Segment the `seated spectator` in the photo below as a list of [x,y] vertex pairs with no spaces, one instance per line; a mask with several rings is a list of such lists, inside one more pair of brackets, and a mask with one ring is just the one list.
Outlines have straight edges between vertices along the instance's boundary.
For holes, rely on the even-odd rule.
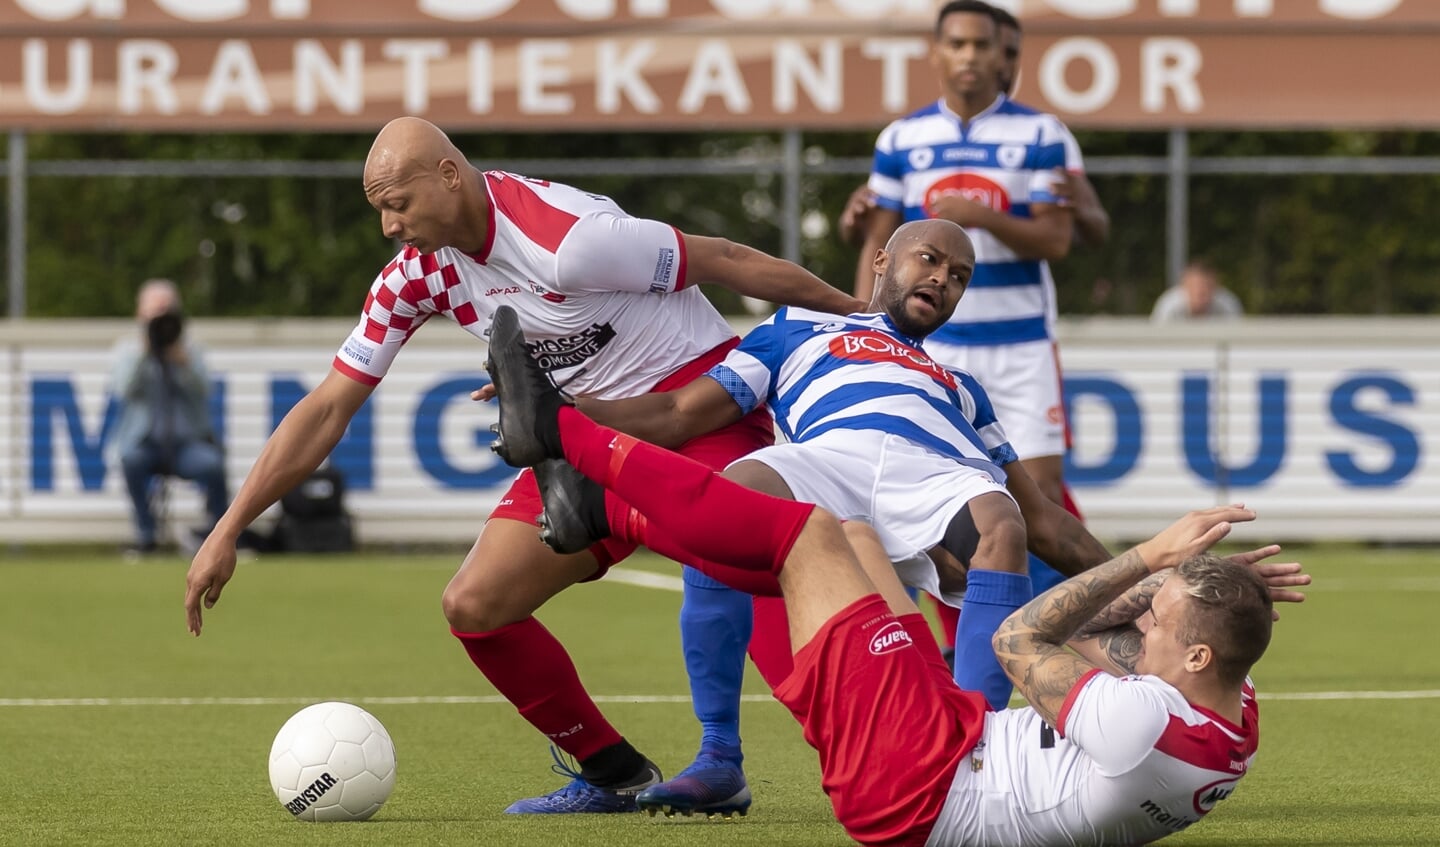
[[1151,320],[1156,323],[1214,319],[1227,320],[1243,316],[1243,307],[1237,297],[1220,283],[1219,276],[1214,267],[1203,261],[1195,261],[1187,265],[1181,276],[1180,282],[1163,293],[1157,300],[1151,314]]
[[136,539],[129,553],[140,556],[155,552],[159,545],[157,522],[150,497],[157,477],[173,476],[196,482],[204,492],[209,523],[201,528],[191,528],[180,544],[197,547],[227,507],[229,501],[223,451],[214,437],[209,414],[210,386],[201,348],[185,336],[178,289],[171,280],[153,279],[142,284],[137,296],[138,338],[121,340],[115,347],[113,389],[120,411],[113,439],[122,466],[133,510]]

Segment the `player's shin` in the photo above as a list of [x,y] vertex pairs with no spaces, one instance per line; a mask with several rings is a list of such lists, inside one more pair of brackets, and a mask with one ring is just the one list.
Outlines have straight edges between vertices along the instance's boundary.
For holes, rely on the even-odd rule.
[[[563,750],[582,762],[606,748],[621,742],[621,736],[603,716],[584,688],[573,663],[564,648],[537,619],[530,617],[488,632],[475,633],[452,630],[477,668],[526,720]],[[545,668],[545,673],[536,674],[534,668]]]
[[1007,707],[1012,689],[1011,683],[999,663],[992,646],[992,638],[1002,621],[1032,598],[1032,591],[1028,574],[972,568],[969,574],[956,636],[955,659],[955,681],[963,689],[981,693],[995,710]]
[[684,596],[680,613],[681,640],[695,714],[702,726],[701,749],[740,750],[739,722],[740,698],[746,651],[752,631],[752,601],[749,595],[736,591],[688,566],[683,572]]

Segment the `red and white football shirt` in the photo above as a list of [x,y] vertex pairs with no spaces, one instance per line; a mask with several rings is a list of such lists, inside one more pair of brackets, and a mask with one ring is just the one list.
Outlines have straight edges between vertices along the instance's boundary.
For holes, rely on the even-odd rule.
[[644,393],[666,376],[735,335],[698,289],[689,287],[683,238],[672,226],[629,216],[608,198],[564,185],[492,170],[483,174],[491,212],[491,224],[485,249],[473,255],[450,247],[425,255],[407,246],[383,269],[371,287],[359,322],[334,358],[334,367],[359,382],[378,385],[407,339],[432,315],[444,315],[478,338],[486,338],[495,309],[506,304],[515,308],[532,353],[568,392],[584,396],[623,397]]
[[1212,712],[1190,705],[1176,689],[1155,676],[1114,677],[1097,670],[1076,682],[1052,730],[1031,708],[1013,709],[987,714],[983,740],[961,765],[926,845],[974,845],[978,847],[1045,845],[1146,844],[1190,826],[1228,796],[1251,765],[1258,743],[1258,708],[1248,679],[1242,693],[1242,723],[1239,727]]

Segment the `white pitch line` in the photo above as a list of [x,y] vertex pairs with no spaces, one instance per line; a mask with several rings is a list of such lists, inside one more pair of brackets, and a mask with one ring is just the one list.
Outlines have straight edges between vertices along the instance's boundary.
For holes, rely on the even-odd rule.
[[1394,700],[1433,699],[1440,698],[1440,690],[1391,691],[1374,690],[1346,692],[1339,691],[1323,692],[1278,692],[1274,693],[1258,692],[1258,700],[1312,701],[1331,700]]
[[1440,577],[1407,577],[1318,579],[1312,584],[1301,589],[1307,593],[1332,591],[1355,592],[1427,592],[1440,591]]
[[[1317,592],[1429,592],[1440,591],[1440,576],[1416,576],[1412,577],[1368,577],[1321,579],[1303,589],[1306,593]],[[607,572],[605,582],[617,582],[641,587],[671,591],[683,591],[683,581],[680,577],[629,568],[616,567]]]
[[645,571],[618,567],[609,569],[604,579],[605,582],[619,582],[636,586],[677,592],[683,590],[683,581],[681,577]]
[[[46,698],[0,698],[0,707],[190,706],[242,706],[303,705],[326,701],[342,701],[364,705],[508,705],[508,701],[500,695],[454,695],[450,696],[342,696],[308,697],[188,697],[168,698],[150,697]],[[591,698],[597,703],[688,704],[692,699],[687,695],[606,695]],[[771,695],[742,695],[741,702],[773,702]]]
[[[364,705],[500,705],[509,703],[499,695],[472,696],[455,695],[450,696],[349,696],[309,697],[190,697],[168,698],[151,697],[79,698],[0,698],[0,708],[13,707],[208,706],[241,706],[306,705],[322,701],[339,700]],[[1259,692],[1259,700],[1286,701],[1406,700],[1425,699],[1440,699],[1440,690],[1384,691],[1366,691],[1290,692]],[[691,698],[686,695],[606,695],[592,698],[598,703],[665,704],[688,704]],[[742,702],[755,703],[775,702],[770,695],[748,694],[741,697]]]

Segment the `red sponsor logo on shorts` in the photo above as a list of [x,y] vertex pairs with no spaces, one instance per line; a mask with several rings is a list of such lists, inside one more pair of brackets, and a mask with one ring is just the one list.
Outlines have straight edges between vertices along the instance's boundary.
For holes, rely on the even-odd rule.
[[925,374],[952,390],[957,389],[957,382],[950,372],[937,364],[921,351],[873,329],[836,335],[829,343],[830,353],[840,359],[873,362],[887,362]]
[[869,650],[873,655],[883,655],[910,646],[913,642],[901,623],[897,621],[892,621],[879,629],[870,639]]

